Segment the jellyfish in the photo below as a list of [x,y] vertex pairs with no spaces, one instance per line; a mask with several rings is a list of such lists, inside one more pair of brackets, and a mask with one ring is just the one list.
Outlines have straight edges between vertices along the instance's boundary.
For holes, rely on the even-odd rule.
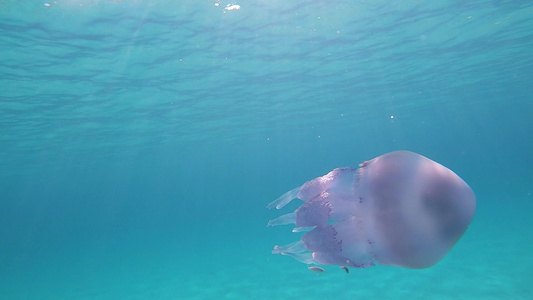
[[474,194],[470,187],[454,172],[438,163],[418,154],[407,151],[394,151],[362,163],[359,168],[347,167],[335,169],[323,176],[307,182],[300,187],[289,191],[271,203],[267,207],[280,209],[297,197],[305,202],[293,212],[269,221],[268,226],[295,224],[294,232],[305,232],[299,241],[283,246],[275,246],[272,253],[290,256],[306,264],[335,265],[357,268],[371,267],[377,264],[419,269],[431,267],[443,258],[466,231],[473,218],[476,202]]

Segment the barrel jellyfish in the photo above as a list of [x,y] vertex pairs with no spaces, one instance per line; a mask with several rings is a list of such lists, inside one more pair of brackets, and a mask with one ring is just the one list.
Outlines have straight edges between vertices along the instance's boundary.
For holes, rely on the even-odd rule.
[[421,155],[407,151],[397,151],[382,155],[359,165],[358,169],[351,167],[337,168],[286,193],[266,207],[281,209],[296,197],[305,202],[293,212],[279,217],[268,222],[268,226],[295,224],[294,232],[306,232],[299,241],[283,246],[275,246],[272,253],[291,256],[306,264],[336,265],[358,268],[370,267],[378,264],[417,269],[427,268],[435,264],[446,255],[467,229],[473,217],[476,203],[473,191],[459,176],[449,169]]

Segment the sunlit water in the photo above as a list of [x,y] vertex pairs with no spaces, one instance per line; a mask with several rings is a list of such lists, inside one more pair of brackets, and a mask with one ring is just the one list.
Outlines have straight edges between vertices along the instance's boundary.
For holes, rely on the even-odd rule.
[[[530,299],[533,294],[533,217],[533,145],[531,141],[533,108],[533,4],[528,1],[365,1],[146,1],[26,1],[2,0],[0,10],[0,299]],[[477,197],[477,210],[471,227],[445,259],[429,269],[413,270],[382,266],[345,272],[332,265],[320,276],[290,258],[270,254],[274,245],[294,241],[297,235],[282,227],[266,228],[267,222],[279,214],[264,207],[286,191],[338,167],[353,165],[399,148],[418,152],[454,170],[472,187]],[[225,10],[227,4],[240,5],[240,9]]]

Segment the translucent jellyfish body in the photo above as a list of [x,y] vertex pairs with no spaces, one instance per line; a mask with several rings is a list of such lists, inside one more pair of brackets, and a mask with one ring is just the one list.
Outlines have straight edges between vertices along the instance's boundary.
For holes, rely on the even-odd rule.
[[273,253],[291,256],[300,261],[309,264],[337,265],[358,268],[370,267],[376,264],[397,266],[418,269],[432,266],[445,256],[467,229],[473,217],[476,204],[474,193],[466,183],[451,170],[421,155],[406,150],[388,153],[361,164],[358,169],[350,167],[336,169],[301,186],[286,193],[267,206],[280,209],[296,198],[303,200],[303,204],[293,212],[269,221],[268,226],[295,224],[294,232],[306,231],[299,241],[285,246],[275,246]]

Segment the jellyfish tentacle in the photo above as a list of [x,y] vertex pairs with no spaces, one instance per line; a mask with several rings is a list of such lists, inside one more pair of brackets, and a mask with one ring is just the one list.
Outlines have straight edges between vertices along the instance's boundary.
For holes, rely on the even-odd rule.
[[289,224],[295,224],[295,221],[296,215],[293,211],[293,213],[289,213],[281,216],[273,220],[270,220],[267,225],[267,227],[272,226],[284,225]]
[[307,232],[315,228],[313,227],[296,227],[294,228],[293,228],[292,232],[295,233],[303,232]]
[[295,259],[306,264],[316,264],[318,263],[313,257],[311,252],[307,251],[306,246],[302,240],[283,246],[276,245],[272,251],[273,254],[279,254],[293,257]]
[[277,209],[281,209],[282,208],[289,203],[294,199],[297,198],[300,187],[297,187],[285,193],[278,198],[267,205],[267,208],[270,209],[274,207]]

